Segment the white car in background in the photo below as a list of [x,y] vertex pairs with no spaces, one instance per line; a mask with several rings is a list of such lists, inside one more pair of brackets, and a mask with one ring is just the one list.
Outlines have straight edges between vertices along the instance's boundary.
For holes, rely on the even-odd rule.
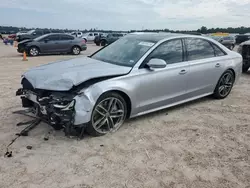
[[90,41],[94,41],[95,37],[99,35],[99,33],[97,32],[87,32],[89,33],[84,33],[82,37],[80,38],[83,38],[86,42]]
[[83,34],[82,32],[79,32],[75,31],[77,32],[73,32],[69,34],[72,35],[78,38],[80,38],[84,35]]

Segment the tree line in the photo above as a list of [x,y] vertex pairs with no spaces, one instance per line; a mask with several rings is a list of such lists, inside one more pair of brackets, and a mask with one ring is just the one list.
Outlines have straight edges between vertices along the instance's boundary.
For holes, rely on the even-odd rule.
[[[234,27],[222,28],[207,28],[206,26],[202,26],[202,27],[196,30],[180,30],[160,29],[148,29],[140,30],[120,31],[108,30],[92,29],[78,30],[76,31],[87,32],[142,32],[172,32],[177,33],[196,32],[201,33],[203,34],[221,32],[230,33],[237,33],[241,34],[250,33],[250,27],[240,27],[232,28]],[[69,33],[77,30],[67,29],[63,29],[43,28],[30,28],[22,27],[4,26],[0,26],[0,33],[5,34],[16,33],[20,31],[26,31],[34,29],[47,29],[57,31],[63,31],[67,33]]]

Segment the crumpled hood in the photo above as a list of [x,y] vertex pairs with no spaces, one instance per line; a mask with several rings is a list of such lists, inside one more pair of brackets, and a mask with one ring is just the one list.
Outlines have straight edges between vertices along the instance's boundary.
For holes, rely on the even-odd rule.
[[76,86],[90,79],[108,76],[124,75],[128,73],[132,69],[129,67],[120,66],[100,61],[86,57],[80,57],[82,58],[77,58],[69,60],[56,62],[43,65],[33,68],[23,74],[24,77],[32,84],[34,88],[39,89],[51,90],[58,91],[66,91],[70,90],[74,86]]

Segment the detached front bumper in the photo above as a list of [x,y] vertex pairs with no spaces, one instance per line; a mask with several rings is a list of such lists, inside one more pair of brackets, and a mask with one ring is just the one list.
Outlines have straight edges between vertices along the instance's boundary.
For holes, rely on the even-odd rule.
[[62,93],[53,93],[47,96],[41,96],[37,93],[33,91],[21,88],[16,93],[17,96],[21,96],[22,102],[22,106],[26,108],[34,108],[34,112],[36,112],[35,116],[40,116],[46,119],[48,123],[54,127],[64,127],[67,123],[75,126],[80,126],[85,124],[89,122],[91,117],[92,105],[90,101],[85,95],[78,96],[69,96],[65,97]]

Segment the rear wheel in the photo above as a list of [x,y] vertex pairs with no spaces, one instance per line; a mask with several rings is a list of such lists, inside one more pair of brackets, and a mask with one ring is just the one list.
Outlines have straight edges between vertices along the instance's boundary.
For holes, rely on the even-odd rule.
[[81,51],[80,47],[76,46],[72,47],[72,54],[75,55],[79,55]]
[[29,49],[29,51],[28,52],[30,56],[38,56],[39,54],[39,49],[37,47],[33,46]]
[[232,89],[235,79],[233,72],[231,70],[227,70],[227,71],[223,73],[223,74],[220,78],[214,91],[214,92],[213,96],[218,99],[223,99],[227,97],[230,93]]
[[242,72],[245,73],[248,71],[249,67],[250,66],[243,66],[242,68]]
[[101,136],[106,134],[110,132],[114,132],[118,130],[122,125],[124,122],[126,118],[127,112],[127,105],[123,97],[118,94],[114,92],[110,92],[104,94],[98,99],[94,108],[92,112],[91,119],[91,120],[86,129],[87,133],[88,133],[93,136]]

